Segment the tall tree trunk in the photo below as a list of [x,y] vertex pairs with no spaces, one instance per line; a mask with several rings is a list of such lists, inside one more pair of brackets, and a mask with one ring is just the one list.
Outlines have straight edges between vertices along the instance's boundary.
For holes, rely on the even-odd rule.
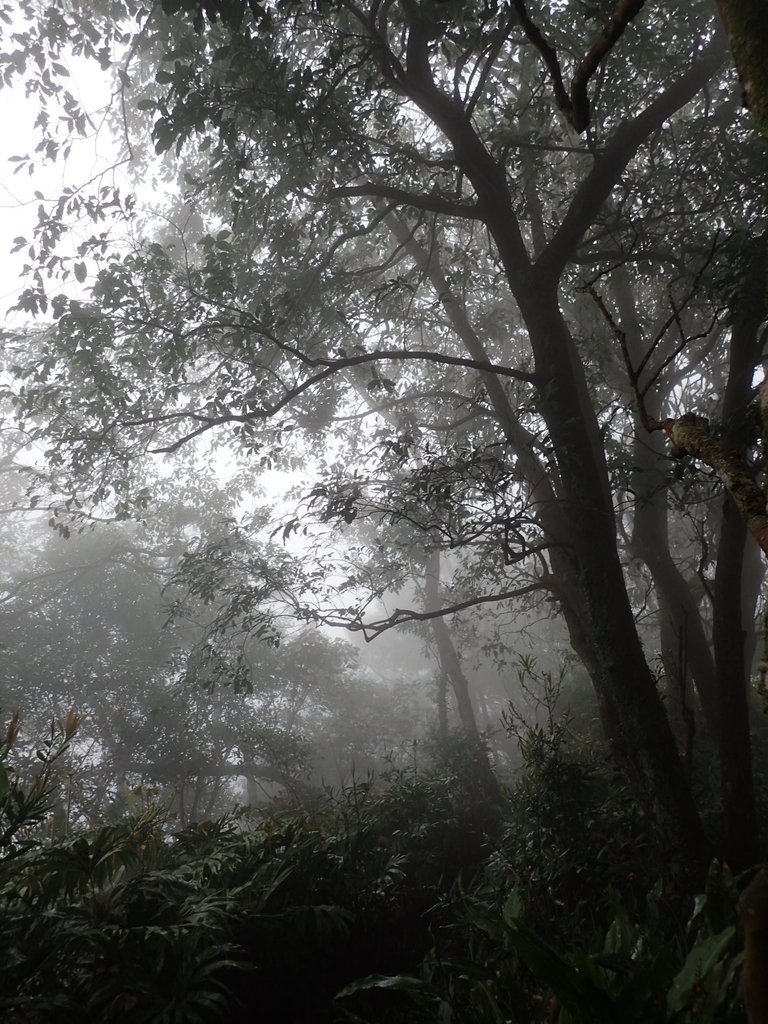
[[[748,677],[745,667],[746,638],[743,627],[742,599],[746,526],[731,496],[725,495],[715,573],[713,635],[717,671],[722,802],[724,829],[724,852],[732,867],[739,871],[757,860],[758,846],[749,718]],[[752,399],[752,379],[761,349],[759,333],[765,314],[764,286],[765,276],[765,238],[761,238],[753,250],[736,302],[729,355],[728,377],[723,402],[723,441],[745,456],[751,441],[747,409]]]
[[593,682],[621,737],[622,757],[629,757],[636,786],[695,871],[702,870],[709,857],[709,848],[661,699],[643,652],[626,589],[616,542],[616,530],[607,470],[597,422],[576,348],[558,307],[555,286],[545,290],[539,274],[536,305],[518,289],[518,298],[536,356],[536,365],[543,382],[540,388],[540,410],[548,428],[559,470],[562,500],[572,527],[571,553],[580,582],[582,627],[594,652]]
[[[447,625],[442,618],[437,617],[430,620],[430,627],[438,654],[439,672],[437,699],[439,738],[443,741],[448,737],[447,706],[447,683],[451,685],[456,701],[457,710],[464,732],[476,750],[477,764],[486,794],[497,799],[500,791],[488,757],[487,749],[478,729],[476,716],[470,695],[469,682],[464,672]],[[425,569],[424,600],[425,612],[437,612],[441,607],[439,590],[441,570],[440,552],[437,547],[428,551]],[[389,222],[394,235],[410,245],[412,251],[417,249],[407,228],[396,217],[390,217]],[[358,390],[364,400],[371,406],[371,395],[366,386],[366,378],[361,373],[358,377]],[[396,427],[400,426],[396,412],[390,410],[382,414]]]
[[[432,618],[430,624],[438,655],[441,672],[446,674],[455,696],[457,710],[463,729],[472,749],[478,776],[484,795],[493,800],[499,797],[499,786],[490,764],[487,749],[479,730],[470,694],[470,686],[446,623],[442,618]],[[436,548],[428,553],[425,571],[425,611],[437,611],[441,606],[439,591],[440,579],[440,553]]]
[[[757,605],[766,575],[766,563],[759,548],[749,533],[744,544],[741,599],[742,609],[742,627],[746,636],[745,645],[745,672],[747,678],[751,678],[755,669],[760,633],[755,620]],[[750,706],[755,705],[754,695],[750,693]],[[768,722],[764,723],[768,729]],[[760,719],[764,721],[764,715]]]
[[[551,278],[547,289],[543,273],[518,278],[507,271],[529,333],[541,376],[539,409],[549,429],[557,459],[558,477],[548,473],[533,450],[534,439],[522,426],[499,379],[491,373],[483,375],[490,403],[503,433],[530,488],[529,504],[536,511],[549,543],[553,591],[559,599],[573,649],[585,665],[594,686],[601,721],[616,761],[645,805],[656,816],[695,872],[705,870],[710,845],[705,837],[665,711],[640,644],[618,556],[614,515],[602,441],[578,354],[559,308],[556,281]],[[473,358],[488,361],[487,352],[449,286],[433,254],[419,246],[403,223],[392,217],[392,232],[430,279],[457,334]],[[500,253],[512,246],[499,244]]]
[[[695,61],[639,113],[616,129],[571,197],[570,206],[544,250],[532,263],[515,209],[506,166],[491,156],[460,99],[443,91],[432,76],[429,54],[430,25],[419,5],[407,5],[406,65],[388,73],[451,143],[455,162],[475,192],[477,217],[485,223],[529,338],[534,360],[539,413],[545,422],[557,469],[555,516],[568,524],[561,534],[553,533],[552,562],[570,563],[564,574],[569,598],[564,604],[570,633],[589,648],[587,665],[613,742],[630,768],[641,799],[655,808],[658,822],[697,876],[705,870],[709,848],[668,721],[639,639],[620,564],[610,486],[596,413],[589,395],[583,364],[560,309],[558,291],[563,273],[575,250],[640,146],[706,84],[723,59],[722,40],[714,38]],[[517,432],[517,418],[506,419],[507,396],[497,378],[504,402],[493,396],[491,377],[488,373],[488,395],[508,440]]]
[[[635,501],[631,543],[633,554],[644,562],[651,574],[657,593],[664,636],[662,648],[669,666],[680,660],[678,653],[682,644],[688,669],[693,678],[708,730],[713,739],[719,734],[719,717],[715,663],[697,600],[672,555],[669,536],[668,509],[668,464],[665,440],[658,434],[648,434],[636,409],[634,417],[634,439],[632,461],[632,489]],[[647,351],[647,343],[639,318],[631,283],[626,268],[616,268],[611,282],[632,365],[639,366]],[[682,666],[678,665],[668,679],[677,691],[679,719],[684,739],[689,735],[685,696],[688,680],[679,676]],[[661,418],[665,397],[657,392],[645,397],[646,410],[652,417]],[[623,389],[629,404],[635,403],[622,367]]]
[[753,778],[746,675],[744,668],[745,635],[742,628],[741,585],[744,545],[747,533],[746,527],[730,496],[725,496],[714,589],[713,630],[720,716],[719,755],[721,774],[721,797],[723,820],[723,853],[733,870],[740,871],[758,860],[758,840]]
[[448,675],[446,670],[440,664],[438,668],[437,691],[436,699],[438,714],[438,739],[441,744],[445,744],[448,738],[448,708],[447,703]]
[[676,636],[684,639],[688,667],[693,678],[709,733],[715,739],[719,731],[719,714],[715,664],[698,605],[670,550],[668,523],[666,468],[660,461],[663,443],[658,435],[648,435],[636,418],[632,481],[635,498],[635,514],[632,536],[632,551],[648,566],[657,592],[661,613],[668,617]]
[[667,686],[667,705],[669,718],[678,743],[689,780],[692,776],[696,730],[696,717],[692,701],[693,695],[688,657],[689,639],[686,621],[681,622],[666,608],[659,608],[659,634],[661,654]]

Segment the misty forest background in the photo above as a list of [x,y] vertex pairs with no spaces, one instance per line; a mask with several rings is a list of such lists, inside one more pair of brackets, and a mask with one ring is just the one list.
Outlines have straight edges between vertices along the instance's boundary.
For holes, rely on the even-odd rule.
[[[44,180],[12,249],[25,264],[2,339],[0,658],[0,1006],[7,1021],[201,1021],[277,1019],[289,1022],[743,1022],[742,963],[752,1024],[765,1021],[749,983],[751,940],[768,925],[768,884],[736,904],[766,853],[768,738],[765,604],[766,512],[766,144],[768,136],[768,12],[745,0],[664,5],[644,0],[307,0],[71,0],[55,3],[0,3],[0,84],[26,94],[36,137],[12,158],[18,182]],[[83,174],[82,153],[96,146],[103,162]]]

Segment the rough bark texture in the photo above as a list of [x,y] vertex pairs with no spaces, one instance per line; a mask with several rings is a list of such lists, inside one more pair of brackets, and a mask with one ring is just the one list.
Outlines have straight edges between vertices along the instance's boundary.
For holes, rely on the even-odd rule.
[[768,5],[762,0],[718,0],[718,6],[730,43],[743,91],[745,104],[751,111],[764,139],[768,145]]
[[693,414],[686,414],[674,420],[669,420],[662,424],[676,448],[682,453],[687,454],[703,462],[718,473],[734,501],[749,531],[765,554],[768,555],[768,515],[766,511],[766,494],[757,482],[754,468],[747,463],[741,451],[712,435],[708,419]]

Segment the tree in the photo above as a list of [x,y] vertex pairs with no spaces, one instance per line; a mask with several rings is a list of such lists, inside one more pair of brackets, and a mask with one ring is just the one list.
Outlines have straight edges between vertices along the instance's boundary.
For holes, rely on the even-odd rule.
[[279,632],[279,646],[208,627],[216,615],[215,603],[173,581],[194,530],[211,545],[231,507],[229,496],[208,487],[205,512],[198,517],[183,501],[186,489],[180,477],[166,487],[165,504],[156,490],[154,513],[149,523],[111,523],[64,538],[28,512],[5,533],[21,551],[4,542],[5,577],[0,595],[0,638],[5,668],[0,686],[0,709],[21,715],[32,769],[36,763],[34,741],[75,708],[79,718],[78,734],[60,771],[65,802],[59,809],[62,828],[140,803],[149,794],[174,810],[183,825],[248,802],[234,784],[245,778],[249,802],[262,802],[271,792],[300,800],[326,783],[344,782],[351,772],[371,770],[394,752],[408,725],[418,732],[426,716],[419,707],[419,693],[372,685],[351,644],[311,628]]
[[[749,139],[722,76],[725,46],[705,4],[687,5],[684,23],[648,5],[619,3],[602,38],[591,9],[562,4],[535,18],[524,4],[345,3],[168,3],[148,16],[126,4],[123,22],[76,10],[65,28],[38,27],[23,42],[48,71],[65,35],[86,49],[119,40],[130,47],[118,88],[126,105],[152,112],[155,151],[166,155],[159,175],[180,174],[208,233],[195,240],[174,211],[175,235],[114,252],[100,236],[82,242],[75,264],[55,253],[69,205],[94,218],[124,206],[111,192],[92,206],[71,194],[50,212],[43,207],[30,255],[34,276],[19,305],[30,312],[52,308],[55,325],[24,341],[13,398],[20,417],[43,415],[53,451],[76,471],[78,501],[107,502],[141,451],[172,453],[215,432],[251,459],[297,459],[302,446],[330,435],[333,447],[313,461],[317,480],[300,515],[284,525],[284,536],[316,537],[365,517],[386,530],[405,528],[425,549],[457,551],[456,599],[443,613],[546,593],[562,614],[574,650],[592,678],[604,728],[618,762],[689,863],[701,867],[710,849],[641,638],[624,571],[626,523],[641,511],[617,450],[623,433],[658,424],[682,450],[713,463],[700,423],[671,412],[654,423],[644,405],[633,428],[625,406],[664,384],[658,404],[676,405],[681,388],[705,389],[697,362],[731,337],[724,317],[739,292],[716,226],[747,240],[758,232],[763,209],[749,194],[754,165],[728,163],[734,144],[749,154]],[[410,573],[408,556],[386,559],[386,541],[308,562],[302,554],[280,577],[265,571],[249,593],[266,622],[280,601],[304,616],[369,629],[354,597],[367,579],[369,603],[403,586]],[[625,267],[634,278],[634,304],[646,303],[635,355],[597,283],[618,288]],[[42,267],[90,278],[90,299],[47,294]],[[557,52],[585,53],[568,96]],[[754,815],[747,786],[747,828],[735,858],[754,857]],[[362,373],[378,410],[361,412],[356,396]],[[371,631],[418,618],[420,612],[396,609]],[[703,661],[695,673],[705,710],[708,698]],[[720,756],[727,776],[734,745],[723,743]],[[9,77],[24,63],[17,53],[5,61]],[[718,464],[738,500],[739,480]],[[703,184],[688,190],[692,165]],[[397,426],[382,414],[397,407]]]
[[765,60],[765,49],[768,42],[768,15],[763,7],[744,0],[718,0],[718,7],[727,32],[743,90],[745,105],[753,112],[759,131],[768,142],[768,73]]

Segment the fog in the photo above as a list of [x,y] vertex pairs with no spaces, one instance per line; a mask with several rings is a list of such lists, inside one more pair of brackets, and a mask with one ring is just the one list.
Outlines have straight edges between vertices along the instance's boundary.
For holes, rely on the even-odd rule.
[[[317,785],[380,767],[416,742],[438,743],[457,730],[483,743],[500,777],[515,769],[515,743],[503,715],[578,717],[592,743],[608,696],[591,634],[626,629],[578,611],[580,582],[597,574],[587,605],[625,601],[654,684],[684,719],[695,688],[711,716],[714,667],[700,651],[713,622],[721,507],[718,479],[738,472],[694,438],[682,460],[675,418],[694,414],[730,430],[726,400],[760,357],[759,312],[733,311],[731,269],[762,221],[756,192],[749,193],[749,128],[730,79],[717,83],[717,112],[702,150],[697,102],[681,108],[669,137],[713,164],[694,173],[677,153],[636,139],[621,181],[577,231],[560,306],[586,370],[589,404],[576,411],[584,437],[599,431],[605,484],[578,498],[584,467],[568,493],[574,420],[563,404],[545,412],[547,331],[521,291],[499,289],[499,274],[513,269],[461,226],[474,219],[470,184],[441,200],[417,199],[416,166],[388,171],[358,153],[358,168],[271,92],[261,108],[237,105],[188,117],[206,91],[186,94],[174,77],[195,52],[218,90],[220,51],[208,51],[196,29],[167,22],[179,35],[175,51],[153,30],[135,39],[99,17],[66,34],[19,11],[7,37],[23,44],[7,76],[6,192],[14,238],[7,276],[23,265],[5,348],[4,507],[8,519],[3,634],[9,661],[1,704],[21,711],[32,738],[71,709],[82,715],[73,780],[82,775],[82,813],[99,815],[120,788],[149,787],[175,806],[185,786],[203,787],[206,815],[253,795],[258,778],[236,767],[261,765],[273,795],[302,781]],[[581,216],[578,180],[595,140],[558,123],[546,103],[514,159],[523,184],[516,244],[541,257],[566,242],[559,223]],[[421,102],[403,101],[397,130],[439,165],[449,152]],[[743,571],[744,664],[754,665],[761,567],[757,549],[747,546]],[[615,527],[584,541],[565,536],[579,521],[600,519],[599,488],[609,486]],[[724,168],[740,131],[743,202],[734,203]],[[727,363],[731,333],[748,317],[743,367]],[[491,102],[477,129],[501,143],[506,129]],[[306,37],[306,68],[323,66],[323,43]],[[598,584],[606,558],[619,558],[622,579]],[[674,175],[686,183],[686,210],[675,208]],[[537,81],[534,67],[521,71],[520,96]],[[272,144],[282,122],[287,133],[282,150]],[[685,237],[688,255],[666,257]],[[387,194],[386,173],[403,181]],[[664,447],[661,424],[678,447]]]
[[[230,971],[284,979],[254,921],[341,950],[306,1006],[294,995],[284,1020],[380,1020],[377,985],[413,1000],[428,1021],[547,1020],[650,1020],[651,993],[629,1009],[618,980],[638,969],[639,950],[665,947],[664,1020],[703,1019],[691,979],[710,970],[712,1021],[737,1019],[737,891],[766,853],[766,430],[766,101],[729,4],[580,3],[286,2],[230,0],[40,4],[1,4],[0,77],[3,298],[0,457],[0,710],[8,732],[0,753],[0,864],[15,862],[0,897],[32,901],[51,854],[51,915],[91,923],[96,949],[109,933],[82,893],[117,902],[151,876],[175,879],[155,918],[115,911],[114,927],[133,951],[162,934],[155,995],[142,995],[141,953],[124,954],[139,981],[95,995],[88,1019],[218,1020],[249,991]],[[44,981],[20,911],[14,967],[31,993],[8,1010],[38,1014],[58,984],[64,1016],[107,977],[98,955],[77,984],[60,965]],[[715,862],[726,901],[706,921],[661,935],[655,898],[676,909],[710,883]],[[209,973],[182,891],[194,876],[219,945]],[[571,949],[592,928],[594,962],[547,960],[558,941]],[[369,912],[382,947],[350,952]]]

